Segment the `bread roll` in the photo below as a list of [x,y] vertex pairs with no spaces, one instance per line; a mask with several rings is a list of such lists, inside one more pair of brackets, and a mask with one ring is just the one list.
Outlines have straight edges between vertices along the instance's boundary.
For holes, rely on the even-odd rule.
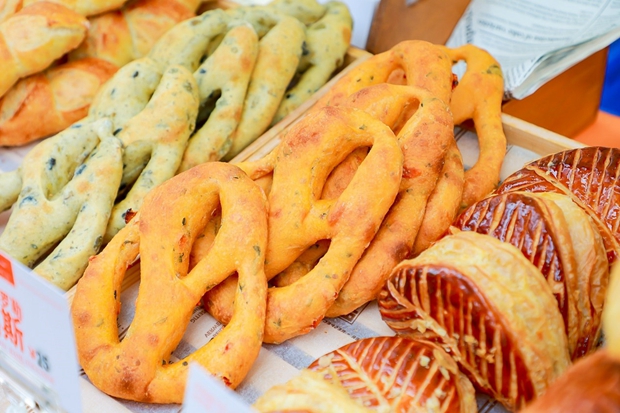
[[425,338],[441,342],[450,352],[478,389],[491,395],[510,409],[520,408],[543,393],[570,365],[567,341],[562,318],[549,286],[534,266],[513,246],[489,236],[470,231],[465,231],[443,238],[413,260],[404,261],[396,267],[379,296],[379,307],[383,320],[400,335]]
[[601,233],[607,252],[607,256],[610,263],[616,261],[620,252],[620,183],[618,179],[620,172],[620,148],[586,147],[561,152],[547,156],[532,162],[508,177],[498,189],[497,194],[516,190],[534,192],[556,192],[568,194],[571,198],[591,216]]
[[374,337],[354,342],[321,357],[310,365],[309,369],[322,373],[326,379],[345,388],[351,397],[363,405],[376,411],[411,412],[425,411],[432,412],[449,412],[456,413],[477,412],[474,390],[472,384],[458,369],[456,362],[438,345],[427,341],[413,340],[402,337]]
[[2,67],[2,76],[0,76],[0,97],[4,95],[11,86],[21,78],[43,70],[49,66],[52,62],[79,45],[85,35],[89,23],[85,18],[62,6],[46,2],[40,2],[24,8],[0,24],[0,67]]
[[[116,9],[122,6],[127,0],[53,0],[46,0],[63,6],[70,9],[83,16],[89,16],[99,14],[108,11]],[[24,7],[40,2],[42,0],[23,0]]]
[[584,212],[566,196],[555,193],[539,193],[513,192],[489,197],[473,205],[462,213],[455,221],[452,228],[486,234],[518,247],[526,258],[538,268],[552,289],[562,316],[568,337],[569,350],[573,358],[580,357],[593,350],[599,335],[603,299],[608,277],[607,263],[601,238],[588,215]]
[[4,21],[21,9],[22,5],[22,0],[2,0],[0,3],[0,23]]
[[125,5],[122,9],[109,12],[89,19],[91,24],[84,42],[76,49],[70,53],[70,60],[76,60],[88,57],[94,57],[104,59],[120,67],[138,58],[145,56],[157,40],[167,31],[177,23],[194,16],[199,0],[139,0]]
[[116,66],[101,59],[87,58],[51,68],[41,73],[30,76],[21,80],[9,90],[5,96],[0,99],[0,145],[7,146],[19,146],[40,138],[54,134],[61,131],[87,115],[89,107],[99,87],[118,70]]

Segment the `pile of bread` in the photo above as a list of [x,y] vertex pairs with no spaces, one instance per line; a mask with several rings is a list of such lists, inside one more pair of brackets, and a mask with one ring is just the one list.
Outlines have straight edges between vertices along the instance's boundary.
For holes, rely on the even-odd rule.
[[[401,262],[394,270],[378,297],[381,317],[398,335],[357,341],[320,358],[297,378],[264,394],[254,405],[261,412],[290,411],[319,412],[338,411],[315,403],[317,392],[333,394],[334,403],[344,411],[394,411],[475,412],[474,388],[495,398],[511,411],[542,412],[582,411],[617,411],[620,407],[620,305],[620,266],[615,264],[620,236],[617,225],[619,149],[589,147],[554,154],[532,162],[511,176],[492,194],[462,212],[445,236],[415,258]],[[604,346],[599,342],[602,327],[605,333]]]
[[[88,265],[75,290],[72,309],[79,360],[90,380],[101,390],[116,397],[155,403],[181,403],[189,364],[195,360],[230,387],[237,387],[251,368],[263,342],[278,343],[311,331],[325,318],[348,313],[376,297],[396,264],[436,240],[449,226],[460,208],[485,196],[497,183],[506,143],[501,126],[502,76],[496,61],[485,52],[472,46],[450,49],[420,41],[406,41],[383,53],[372,57],[346,73],[303,117],[286,131],[277,147],[262,159],[234,164],[209,162],[192,167],[149,191],[136,214],[123,216],[128,221]],[[208,311],[227,326],[209,343],[177,362],[170,363],[170,356],[182,337],[200,297]],[[127,268],[140,258],[140,282],[134,318],[123,340],[119,340],[116,316],[122,303],[120,293]],[[480,162],[466,173],[454,137],[454,113],[461,122],[472,117],[482,145]],[[456,86],[452,72],[453,60],[467,60],[468,70]],[[170,98],[179,99],[191,92],[178,90]],[[132,130],[126,126],[118,136]],[[447,367],[455,373],[454,362]]]
[[[89,20],[66,7],[49,1],[27,4],[0,24],[6,52],[1,53],[5,96],[0,104],[0,141],[6,138],[18,144],[61,130],[55,135],[40,142],[29,152],[18,169],[0,174],[0,210],[13,209],[6,228],[0,237],[0,248],[64,290],[73,286],[86,267],[89,257],[97,253],[140,207],[146,192],[178,173],[201,163],[232,157],[318,90],[342,64],[350,41],[352,22],[347,6],[337,1],[323,5],[313,0],[294,2],[277,0],[267,6],[212,9],[190,19],[200,2],[182,5],[166,0],[160,7],[152,0],[128,3],[124,8],[97,15]],[[115,66],[96,82],[88,80],[101,71],[77,70],[83,56],[101,67]],[[36,74],[70,51],[67,64],[58,64],[44,73]],[[53,105],[67,106],[59,113]],[[78,107],[66,103],[80,101]],[[94,87],[81,89],[83,83]]]
[[3,75],[0,81],[0,146],[17,146],[59,132],[85,116],[98,88],[122,66],[147,54],[156,40],[175,24],[194,16],[201,0],[149,0],[133,1],[124,6],[125,0],[103,1],[64,1],[12,0],[1,3],[0,24]]

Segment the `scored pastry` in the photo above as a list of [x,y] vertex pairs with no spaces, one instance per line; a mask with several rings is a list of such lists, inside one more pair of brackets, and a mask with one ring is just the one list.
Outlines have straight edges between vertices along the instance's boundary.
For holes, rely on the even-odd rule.
[[571,411],[578,412],[595,412],[616,413],[620,411],[620,326],[618,322],[620,314],[620,268],[616,263],[612,270],[611,280],[607,294],[607,304],[603,317],[606,342],[603,348],[580,360],[552,385],[543,396],[530,405],[523,413],[559,413]]
[[517,248],[490,236],[470,231],[463,231],[443,238],[413,260],[404,261],[396,267],[378,298],[380,312],[384,321],[400,335],[430,339],[439,342],[448,349],[477,388],[495,398],[510,409],[522,408],[525,404],[544,393],[545,389],[566,370],[570,363],[564,324],[551,289],[534,265],[529,262]]
[[440,346],[428,341],[414,340],[399,336],[394,337],[374,337],[356,341],[321,357],[307,368],[323,374],[325,379],[338,384],[346,389],[351,397],[359,401],[364,406],[380,411],[423,411],[465,413],[477,411],[473,386],[469,380],[460,372],[456,363]]
[[474,204],[462,213],[455,221],[452,228],[486,234],[511,244],[520,249],[524,256],[538,268],[551,287],[563,317],[568,339],[570,355],[574,358],[581,357],[594,349],[598,340],[604,296],[608,280],[608,266],[601,237],[589,216],[567,196],[556,193],[509,192],[504,194],[491,196]]
[[283,385],[272,388],[259,398],[253,406],[262,412],[290,411],[311,413],[344,412],[401,412],[472,413],[477,411],[474,389],[471,383],[458,369],[456,362],[437,344],[427,341],[397,337],[374,337],[355,341],[321,357],[314,362],[298,376]]
[[620,207],[620,148],[586,147],[556,153],[539,159],[527,165],[507,178],[497,190],[497,194],[516,190],[534,192],[559,192],[569,195],[574,202],[585,210],[592,218],[601,233],[607,252],[607,256],[610,263],[614,262],[620,254],[620,215],[617,211]]

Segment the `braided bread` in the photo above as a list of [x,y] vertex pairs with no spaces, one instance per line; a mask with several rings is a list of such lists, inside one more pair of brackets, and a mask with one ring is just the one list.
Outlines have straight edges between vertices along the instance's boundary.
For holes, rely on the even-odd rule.
[[86,33],[88,22],[84,17],[62,6],[46,2],[40,2],[24,8],[0,24],[0,64],[2,71],[0,78],[0,97],[4,95],[9,89],[14,84],[21,78],[46,69],[52,62],[79,45]]

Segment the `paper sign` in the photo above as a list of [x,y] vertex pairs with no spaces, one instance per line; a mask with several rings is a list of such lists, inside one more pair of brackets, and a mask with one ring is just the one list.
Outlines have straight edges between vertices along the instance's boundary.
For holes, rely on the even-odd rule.
[[49,411],[63,411],[69,413],[81,413],[81,396],[78,379],[78,365],[68,303],[61,290],[42,279],[20,263],[0,252],[0,368],[19,385],[23,387],[41,405]]
[[185,392],[182,413],[254,413],[255,411],[233,391],[218,380],[213,377],[204,369],[197,364],[194,363],[190,365],[189,376]]

